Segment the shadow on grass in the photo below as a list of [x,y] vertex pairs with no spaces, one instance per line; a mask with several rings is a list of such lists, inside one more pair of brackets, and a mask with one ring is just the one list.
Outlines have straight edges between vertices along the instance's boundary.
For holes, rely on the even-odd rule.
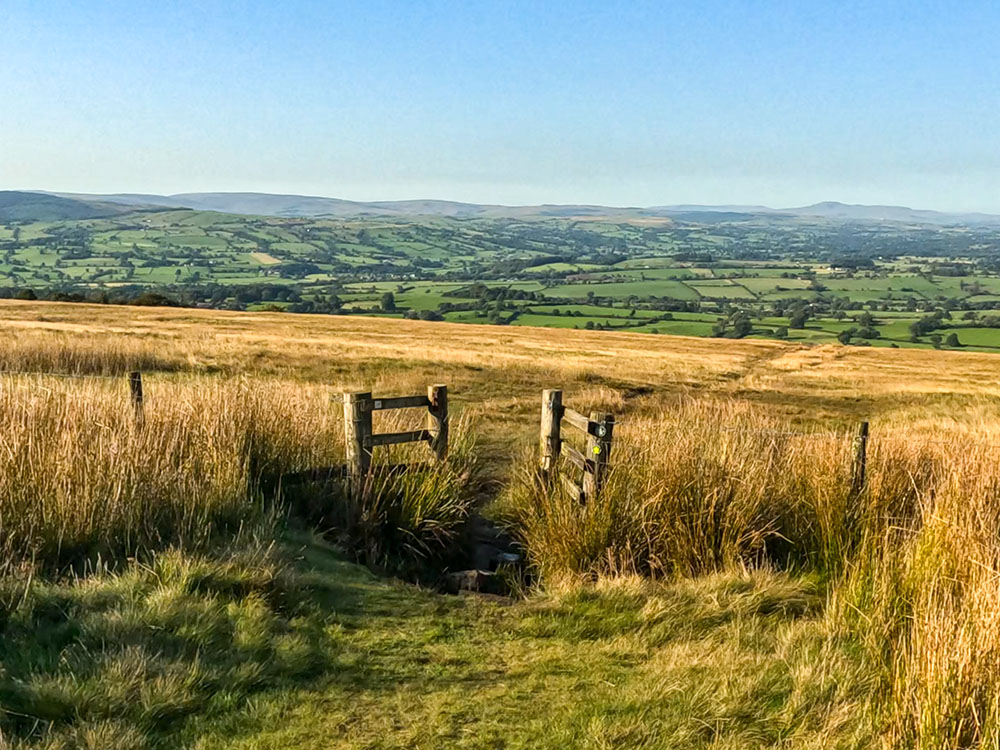
[[[706,687],[746,680],[746,689],[727,688],[747,719],[724,729],[740,738],[744,729],[770,741],[788,730],[785,704],[797,695],[790,655],[817,641],[810,633],[822,600],[813,583],[773,574],[730,574],[668,584],[631,579],[567,586],[508,604],[477,597],[454,597],[379,577],[345,559],[315,537],[295,536],[281,546],[202,558],[170,552],[116,574],[59,583],[5,582],[0,652],[0,729],[17,750],[175,748],[313,748],[337,740],[342,747],[466,746],[462,737],[478,738],[470,747],[568,747],[598,739],[615,745],[648,735],[658,742],[689,737],[700,747],[717,739],[704,728],[736,709],[706,693]],[[781,631],[805,626],[800,642],[785,646]]]
[[[195,714],[206,716],[231,710],[262,689],[305,684],[319,675],[349,673],[327,631],[342,611],[363,612],[364,573],[333,558],[331,551],[310,540],[304,550],[315,560],[328,557],[326,576],[352,570],[351,583],[322,586],[322,573],[300,570],[286,562],[289,551],[259,546],[213,556],[167,552],[154,556],[148,564],[135,563],[119,572],[62,582],[3,580],[0,632],[0,728],[3,738],[20,741],[19,747],[87,747],[79,735],[111,723],[123,736],[143,738],[143,746],[173,746],[167,737],[178,727],[177,720]],[[116,729],[100,735],[109,748],[118,747]]]

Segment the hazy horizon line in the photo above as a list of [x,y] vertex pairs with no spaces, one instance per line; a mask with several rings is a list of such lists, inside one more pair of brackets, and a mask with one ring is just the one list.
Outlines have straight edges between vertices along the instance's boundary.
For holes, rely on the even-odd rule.
[[519,208],[539,206],[565,207],[574,206],[622,209],[685,208],[689,207],[718,208],[765,209],[771,211],[783,211],[829,204],[858,207],[883,207],[948,214],[987,215],[1000,215],[1000,210],[996,213],[979,210],[924,208],[906,204],[889,202],[867,203],[830,199],[784,206],[772,206],[761,203],[733,201],[729,202],[703,202],[690,201],[679,203],[666,202],[642,204],[616,204],[587,201],[502,202],[433,197],[360,199],[306,192],[301,193],[295,192],[256,190],[188,190],[173,192],[163,192],[140,190],[122,190],[97,192],[74,190],[57,190],[34,188],[4,188],[8,191],[55,195],[72,195],[96,197],[107,196],[145,196],[169,198],[180,196],[221,194],[289,197],[341,201],[360,204],[423,202],[432,202],[510,208]]

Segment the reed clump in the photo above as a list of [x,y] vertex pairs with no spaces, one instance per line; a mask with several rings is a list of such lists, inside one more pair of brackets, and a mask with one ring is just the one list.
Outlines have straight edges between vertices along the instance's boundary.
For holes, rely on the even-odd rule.
[[319,408],[329,398],[322,388],[257,383],[243,378],[223,379],[147,380],[147,402],[141,422],[136,419],[124,380],[8,377],[0,381],[0,519],[4,561],[34,560],[56,564],[102,556],[130,555],[139,550],[177,544],[202,544],[215,536],[261,522],[266,512],[261,484],[283,473],[335,462],[342,453],[342,441],[329,408]]
[[[344,484],[323,497],[314,521],[322,527],[333,529],[339,545],[356,559],[370,566],[410,577],[419,577],[449,562],[461,552],[462,532],[478,502],[483,480],[481,463],[476,453],[475,430],[469,417],[451,421],[448,458],[445,462],[435,461],[430,451],[424,444],[408,444],[375,450],[370,478],[354,493]],[[405,412],[382,414],[380,432],[400,432],[416,428],[414,416]]]
[[1000,496],[1000,448],[966,439],[899,441],[895,462],[907,461],[909,487],[904,500],[883,515],[880,523],[871,525],[857,555],[849,560],[843,581],[834,591],[830,616],[861,646],[872,675],[878,679],[871,706],[873,722],[882,729],[886,747],[954,748],[996,746],[1000,740]]
[[929,431],[915,436],[900,426],[873,431],[869,445],[866,482],[860,490],[853,483],[851,433],[796,434],[744,405],[692,401],[667,413],[625,421],[617,428],[611,474],[601,497],[585,505],[540,481],[531,456],[526,456],[521,475],[493,510],[520,538],[536,571],[548,582],[639,573],[647,576],[682,578],[713,572],[761,567],[820,574],[830,603],[824,615],[832,642],[859,656],[870,684],[865,720],[885,747],[951,748],[997,746],[1000,736],[1000,446],[962,434]]
[[[899,432],[876,433],[869,444],[864,487],[857,486],[853,462],[855,446],[853,430],[797,430],[740,402],[691,400],[669,410],[622,420],[617,427],[607,482],[598,500],[581,505],[555,484],[548,486],[539,479],[534,454],[524,456],[520,474],[493,510],[519,535],[539,571],[561,574],[598,574],[631,571],[657,576],[695,575],[738,565],[769,564],[836,575],[844,571],[866,543],[890,529],[908,528],[919,522],[923,497],[958,469],[949,452],[933,441]],[[961,470],[975,471],[964,456]]]
[[546,487],[537,480],[533,458],[526,459],[522,476],[498,503],[494,511],[521,539],[541,574],[597,574],[635,572],[656,576],[693,575],[720,569],[732,564],[768,560],[784,565],[833,567],[854,542],[850,470],[850,439],[847,433],[796,434],[777,422],[736,403],[692,401],[676,409],[624,420],[617,426],[608,480],[598,500],[582,506],[556,486]]
[[[430,451],[422,445],[378,451],[372,482],[361,503],[346,492],[337,467],[344,465],[344,427],[338,392],[328,386],[254,377],[152,376],[145,379],[146,399],[140,420],[134,411],[125,379],[64,379],[55,376],[7,376],[0,381],[0,556],[8,567],[27,560],[53,566],[131,556],[140,551],[174,546],[201,547],[244,528],[270,523],[269,518],[288,509],[308,506],[308,517],[330,529],[356,557],[372,564],[385,564],[395,558],[422,561],[449,547],[471,510],[476,469],[471,432],[460,419],[452,426],[451,459],[445,463],[432,462]],[[414,415],[399,413],[380,427],[384,431],[412,430]],[[303,484],[287,478],[330,470],[335,483]],[[412,462],[422,467],[407,473],[386,469],[386,465]]]

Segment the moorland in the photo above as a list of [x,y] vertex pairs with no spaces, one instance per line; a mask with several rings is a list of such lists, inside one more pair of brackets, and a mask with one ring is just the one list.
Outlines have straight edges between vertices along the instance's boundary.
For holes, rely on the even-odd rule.
[[[994,354],[742,340],[338,316],[7,300],[0,304],[0,468],[3,575],[0,579],[0,733],[13,748],[602,747],[989,747],[1000,735],[1000,631],[995,614],[1000,567],[1000,441]],[[344,461],[342,391],[364,389],[383,396],[417,393],[434,381],[448,384],[453,408],[450,458],[402,476],[379,467],[426,457],[422,445],[376,454],[375,492],[360,500],[326,482],[292,486],[283,477]],[[555,386],[574,409],[611,411],[618,419],[608,481],[599,498],[584,504],[537,480],[540,391]],[[486,519],[510,535],[521,555],[500,594],[446,594],[435,577],[462,564],[462,541],[474,519]],[[871,423],[866,483],[853,484],[854,436],[860,419]],[[145,418],[136,421],[125,374],[143,371]],[[377,429],[412,429],[420,414],[377,415]]]

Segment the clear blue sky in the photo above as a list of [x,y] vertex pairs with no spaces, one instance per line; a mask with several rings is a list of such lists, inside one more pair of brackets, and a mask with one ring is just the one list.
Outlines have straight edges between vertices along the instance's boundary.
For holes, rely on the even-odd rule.
[[0,0],[0,189],[163,192],[237,190],[315,194],[358,199],[440,198],[502,203],[587,202],[622,205],[693,203],[756,203],[785,206],[832,200],[1000,212],[1000,3],[930,0],[570,2],[516,1],[284,2]]

